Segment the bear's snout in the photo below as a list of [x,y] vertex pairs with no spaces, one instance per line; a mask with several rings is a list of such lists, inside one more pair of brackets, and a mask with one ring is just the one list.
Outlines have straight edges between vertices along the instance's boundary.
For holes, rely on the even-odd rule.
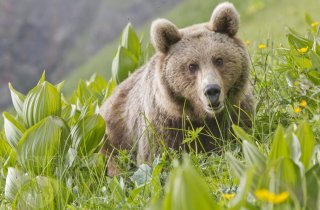
[[211,105],[214,109],[219,107],[220,106],[220,102],[219,99],[221,91],[221,87],[219,85],[215,84],[210,84],[205,87],[204,92],[205,96],[207,97],[210,102]]

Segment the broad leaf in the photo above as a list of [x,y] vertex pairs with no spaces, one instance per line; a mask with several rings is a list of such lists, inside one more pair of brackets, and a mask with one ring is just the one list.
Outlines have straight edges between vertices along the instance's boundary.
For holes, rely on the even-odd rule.
[[134,55],[137,60],[139,59],[141,51],[141,47],[139,39],[137,35],[133,29],[131,24],[129,22],[123,31],[121,38],[121,46],[125,47],[128,50]]
[[22,119],[23,115],[23,106],[26,96],[15,90],[11,84],[12,83],[9,83],[9,87],[11,95],[12,102],[16,112],[17,112],[17,113]]
[[288,146],[286,141],[285,134],[283,127],[280,125],[279,125],[275,132],[271,148],[270,154],[268,156],[268,160],[271,161],[275,161],[281,158],[289,157],[290,155],[289,147]]
[[24,119],[27,126],[30,127],[34,125],[43,119],[48,116],[60,116],[61,112],[61,95],[57,88],[51,84],[45,81],[38,85],[29,92],[24,102],[23,111]]
[[50,173],[53,168],[57,167],[58,161],[60,157],[61,159],[68,148],[69,140],[69,130],[64,121],[57,117],[47,117],[26,131],[20,141],[17,148],[18,160],[23,167],[27,170],[33,171],[34,173],[39,174],[44,172],[44,170]]
[[237,178],[241,179],[241,178],[244,174],[246,170],[246,166],[240,161],[234,157],[231,153],[227,152],[226,154],[226,158],[228,162],[231,169],[234,173]]
[[86,116],[78,122],[77,121],[76,125],[72,127],[71,132],[72,144],[72,148],[76,149],[80,155],[87,155],[95,151],[99,146],[103,138],[105,131],[105,122],[103,118],[99,115],[92,115],[90,116]]
[[185,157],[183,164],[174,169],[171,173],[167,187],[167,192],[164,198],[163,205],[162,209],[171,210],[183,209],[184,210],[191,210],[198,209],[205,210],[220,209],[213,199],[209,193],[209,189],[207,185],[202,178],[191,165]]
[[136,172],[130,177],[132,181],[136,184],[137,187],[150,183],[151,179],[151,167],[146,164],[141,164]]
[[16,149],[19,141],[26,129],[22,123],[14,118],[13,116],[6,112],[3,113],[4,121],[4,129],[7,141],[13,149]]
[[317,209],[319,206],[320,188],[320,176],[319,178],[320,171],[320,167],[319,163],[318,163],[309,170],[308,170],[306,174],[307,190],[307,205],[309,208],[310,209]]
[[237,137],[244,141],[245,140],[251,142],[252,142],[252,137],[248,134],[240,127],[234,124],[233,123],[232,128]]
[[309,168],[310,162],[313,152],[315,145],[315,141],[312,129],[307,123],[301,123],[298,127],[296,133],[297,136],[299,140],[301,149],[301,159],[300,159],[304,166],[306,170]]
[[128,77],[130,73],[134,71],[138,66],[138,61],[136,57],[128,50],[125,48],[120,46],[118,49],[117,53],[113,60],[112,65],[112,74],[113,80],[117,82],[118,84],[120,83]]
[[17,169],[10,167],[9,169],[8,167],[8,172],[6,178],[5,188],[4,195],[5,193],[5,197],[8,201],[13,202],[15,199],[17,195],[22,189],[23,185],[28,182],[30,178],[21,171]]
[[261,172],[264,170],[265,166],[266,159],[264,155],[260,152],[258,148],[254,146],[247,141],[243,141],[243,151],[246,162],[250,165],[248,166],[256,166],[260,173]]

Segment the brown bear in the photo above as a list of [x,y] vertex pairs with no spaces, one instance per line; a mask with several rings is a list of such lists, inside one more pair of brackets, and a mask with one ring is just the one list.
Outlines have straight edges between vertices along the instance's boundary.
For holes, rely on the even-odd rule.
[[[230,127],[233,123],[243,126],[250,126],[254,111],[254,104],[249,82],[249,74],[250,70],[248,54],[242,41],[235,36],[239,27],[239,15],[232,4],[227,2],[219,5],[215,8],[209,22],[203,23],[180,29],[166,19],[158,19],[153,22],[151,28],[151,39],[157,53],[151,58],[149,62],[131,75],[117,87],[113,93],[102,106],[100,112],[106,122],[106,129],[107,139],[101,151],[112,156],[120,149],[134,150],[138,164],[150,161],[151,157],[166,148],[181,149],[197,149],[197,151],[211,151],[215,149],[218,141],[230,131]],[[187,129],[202,128],[201,133],[196,140],[186,146],[183,142]],[[109,176],[116,173],[114,159],[109,158],[108,171]]]

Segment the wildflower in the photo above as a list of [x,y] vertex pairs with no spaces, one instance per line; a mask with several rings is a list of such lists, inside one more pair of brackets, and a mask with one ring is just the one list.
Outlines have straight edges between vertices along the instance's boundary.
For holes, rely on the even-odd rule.
[[264,44],[259,44],[258,47],[260,49],[265,49],[266,47],[266,45]]
[[250,45],[250,41],[248,40],[246,40],[245,43],[247,46]]
[[307,104],[306,100],[301,100],[299,105],[301,105],[299,106],[304,108],[308,105]]
[[234,198],[236,194],[234,193],[229,193],[227,194],[223,194],[223,198],[227,199],[228,200],[233,199]]
[[255,193],[256,198],[262,201],[267,201],[276,204],[281,203],[288,199],[289,195],[289,193],[287,192],[283,192],[277,195],[271,192],[266,189],[260,189],[262,190],[257,190]]
[[294,84],[294,86],[299,86],[299,82],[297,81],[295,81]]
[[320,26],[320,22],[316,22],[318,21],[314,22],[311,24],[311,27],[317,27],[319,24]]
[[299,53],[306,53],[308,50],[308,46],[303,48],[297,49]]
[[301,108],[300,107],[296,107],[295,109],[294,107],[294,112],[296,113],[300,113],[301,112]]

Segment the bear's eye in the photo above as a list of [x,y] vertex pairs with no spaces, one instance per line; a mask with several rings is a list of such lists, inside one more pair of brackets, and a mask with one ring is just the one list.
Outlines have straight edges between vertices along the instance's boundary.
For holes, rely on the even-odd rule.
[[191,65],[190,63],[188,67],[189,69],[192,73],[196,72],[199,68],[199,65],[195,63],[191,63]]
[[219,67],[223,66],[224,63],[222,58],[217,58],[213,59],[213,61],[214,65]]

